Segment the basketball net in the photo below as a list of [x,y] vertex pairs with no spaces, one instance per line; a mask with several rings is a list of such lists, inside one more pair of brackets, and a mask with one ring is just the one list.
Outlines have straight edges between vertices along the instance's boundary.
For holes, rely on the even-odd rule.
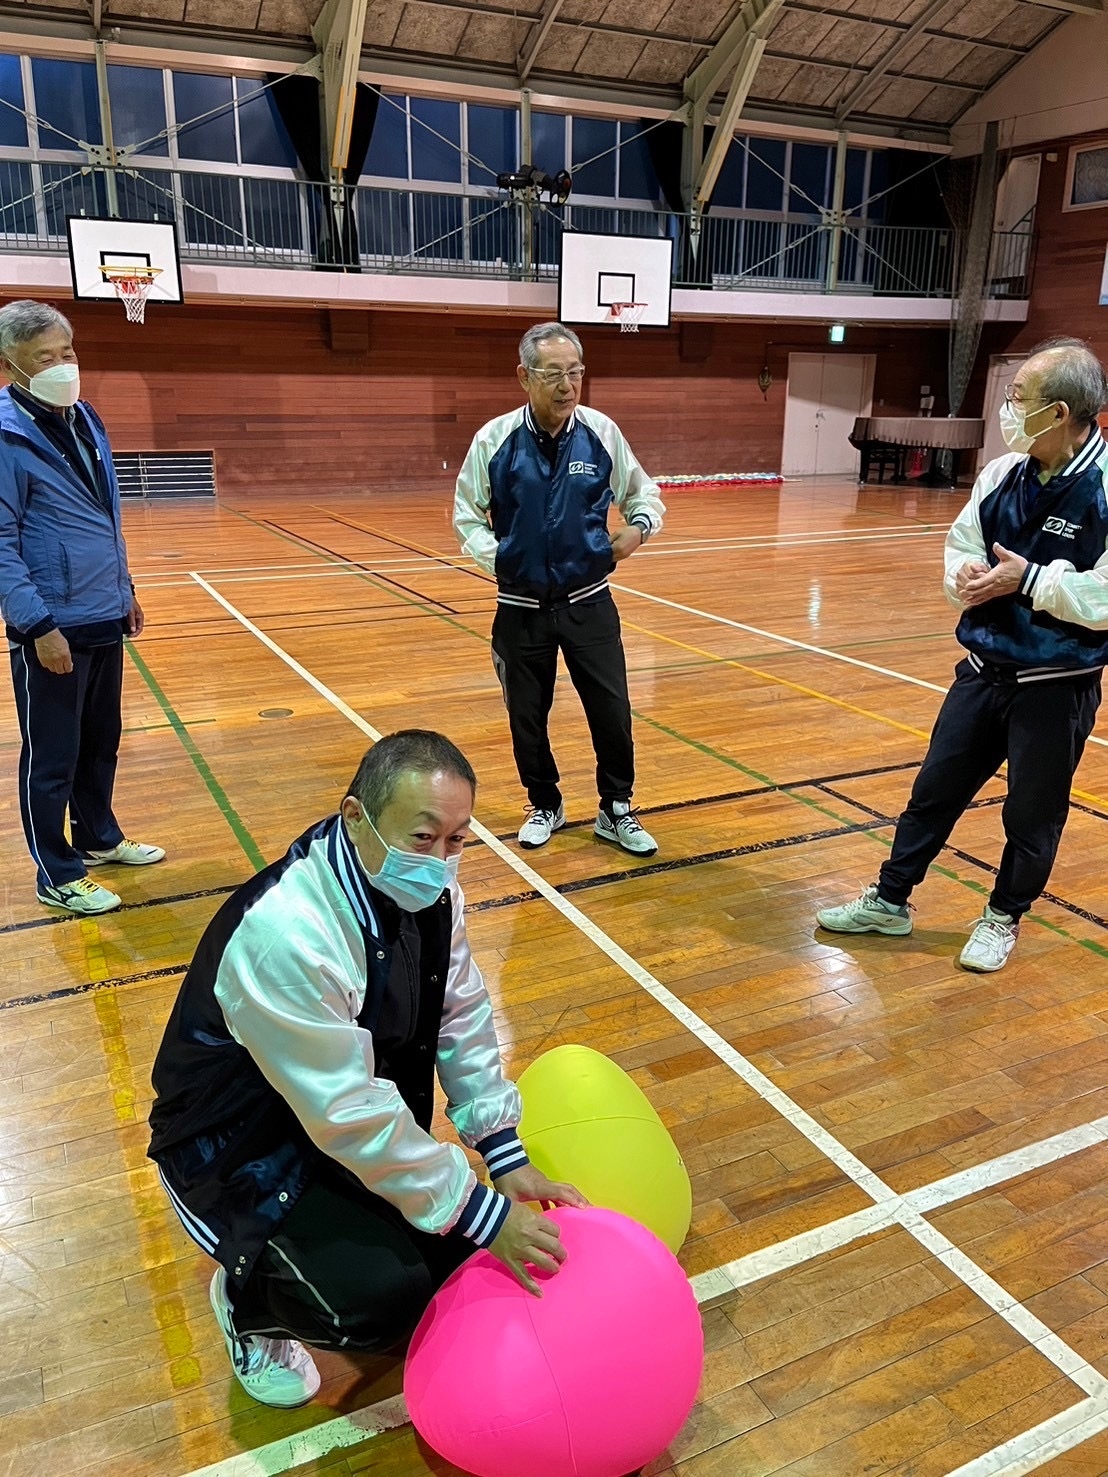
[[639,323],[648,305],[644,302],[638,303],[612,303],[608,311],[610,320],[619,322],[622,333],[637,333],[639,329]]
[[117,297],[123,302],[128,323],[144,323],[145,305],[156,276],[160,274],[161,269],[156,267],[137,268],[133,267],[122,268],[102,267],[101,271],[105,281],[109,282],[114,286]]

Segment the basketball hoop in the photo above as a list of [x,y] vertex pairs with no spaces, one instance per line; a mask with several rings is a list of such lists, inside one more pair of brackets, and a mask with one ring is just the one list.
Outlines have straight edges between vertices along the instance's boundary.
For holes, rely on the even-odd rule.
[[155,279],[162,269],[157,267],[129,264],[125,266],[101,266],[100,271],[104,280],[114,286],[117,297],[123,302],[128,322],[142,324],[144,320],[145,305]]
[[623,302],[611,304],[609,308],[609,321],[619,321],[621,333],[637,333],[640,321],[648,305],[644,302]]

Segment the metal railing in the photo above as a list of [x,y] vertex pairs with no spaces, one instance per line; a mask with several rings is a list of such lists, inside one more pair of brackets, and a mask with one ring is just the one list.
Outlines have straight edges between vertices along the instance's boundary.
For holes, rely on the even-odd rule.
[[[952,229],[900,227],[849,217],[838,227],[817,216],[749,211],[705,214],[699,222],[665,209],[641,210],[584,205],[530,207],[498,196],[461,195],[407,188],[339,187],[289,179],[193,171],[116,169],[119,214],[125,219],[174,221],[183,260],[303,268],[355,266],[364,270],[535,281],[555,277],[563,230],[666,236],[674,241],[674,285],[732,291],[758,289],[945,298],[956,294],[961,242]],[[106,170],[76,165],[0,160],[0,251],[65,251],[67,215],[107,215]],[[988,289],[992,297],[1026,297],[1029,291],[1033,233],[1030,221],[993,237]]]

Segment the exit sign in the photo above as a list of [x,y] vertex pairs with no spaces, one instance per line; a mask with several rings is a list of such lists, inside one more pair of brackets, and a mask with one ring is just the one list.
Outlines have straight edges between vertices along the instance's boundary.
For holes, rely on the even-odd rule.
[[846,332],[845,325],[841,324],[832,324],[829,329],[829,341],[833,344],[840,344],[844,342]]

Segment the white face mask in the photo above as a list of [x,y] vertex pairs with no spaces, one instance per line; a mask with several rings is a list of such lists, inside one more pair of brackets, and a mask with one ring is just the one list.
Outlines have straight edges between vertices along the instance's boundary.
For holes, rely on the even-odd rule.
[[1037,437],[1043,433],[1029,434],[1026,429],[1026,419],[1039,415],[1043,410],[1051,409],[1051,406],[1044,406],[1030,412],[1018,409],[1005,399],[1000,406],[999,415],[1002,437],[1010,450],[1019,454],[1029,453]]

